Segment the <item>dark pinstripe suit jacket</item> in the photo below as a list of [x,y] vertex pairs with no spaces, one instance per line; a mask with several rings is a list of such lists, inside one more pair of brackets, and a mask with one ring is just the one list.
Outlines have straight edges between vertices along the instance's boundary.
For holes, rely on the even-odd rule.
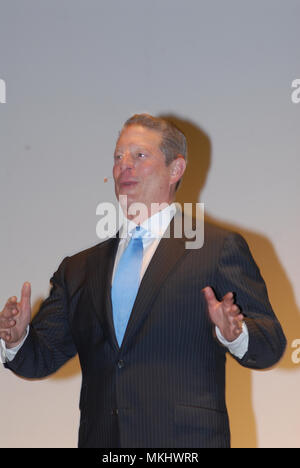
[[33,321],[28,338],[14,360],[5,365],[18,374],[31,378],[43,377],[54,372],[78,352],[82,369],[83,378],[80,399],[81,416],[79,438],[79,447],[119,447],[170,448],[229,447],[230,434],[225,401],[225,368],[226,350],[214,337],[214,328],[208,317],[202,290],[207,285],[212,286],[219,298],[229,291],[233,291],[245,317],[249,332],[249,350],[239,363],[250,368],[265,368],[279,361],[285,347],[285,337],[269,303],[264,282],[242,236],[206,224],[204,246],[197,250],[185,250],[185,239],[162,239],[143,278],[121,347],[119,349],[114,332],[110,296],[110,283],[118,239],[110,239],[90,249],[65,259],[51,280],[52,286],[51,292]]

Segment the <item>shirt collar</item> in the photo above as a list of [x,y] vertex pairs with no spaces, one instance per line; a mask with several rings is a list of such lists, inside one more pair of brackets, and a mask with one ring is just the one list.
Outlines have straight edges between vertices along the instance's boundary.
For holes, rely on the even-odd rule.
[[[144,237],[153,238],[161,238],[169,225],[176,212],[176,205],[177,204],[173,203],[162,210],[156,213],[152,216],[144,221],[141,225],[142,228],[145,229],[146,233]],[[120,229],[120,238],[126,238],[131,235],[132,231],[138,226],[134,221],[124,218],[123,224]]]

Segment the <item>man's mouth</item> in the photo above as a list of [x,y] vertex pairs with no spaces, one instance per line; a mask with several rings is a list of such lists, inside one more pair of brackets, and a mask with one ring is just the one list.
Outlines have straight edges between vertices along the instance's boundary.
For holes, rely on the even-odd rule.
[[131,187],[135,186],[138,182],[135,180],[124,180],[119,182],[119,186],[122,188],[125,187]]

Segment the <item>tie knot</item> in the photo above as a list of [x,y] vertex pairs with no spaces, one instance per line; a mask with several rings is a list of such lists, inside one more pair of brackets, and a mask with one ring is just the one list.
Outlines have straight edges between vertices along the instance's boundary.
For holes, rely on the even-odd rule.
[[132,238],[135,239],[140,239],[144,237],[147,233],[147,231],[143,228],[141,226],[137,226],[132,232]]

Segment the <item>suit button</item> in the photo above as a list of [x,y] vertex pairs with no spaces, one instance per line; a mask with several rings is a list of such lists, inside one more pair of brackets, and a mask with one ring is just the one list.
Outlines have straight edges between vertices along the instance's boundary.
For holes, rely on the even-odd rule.
[[123,360],[119,360],[117,366],[118,364],[118,368],[121,369],[125,366],[125,364]]
[[118,415],[118,409],[112,409],[111,411],[111,415]]

